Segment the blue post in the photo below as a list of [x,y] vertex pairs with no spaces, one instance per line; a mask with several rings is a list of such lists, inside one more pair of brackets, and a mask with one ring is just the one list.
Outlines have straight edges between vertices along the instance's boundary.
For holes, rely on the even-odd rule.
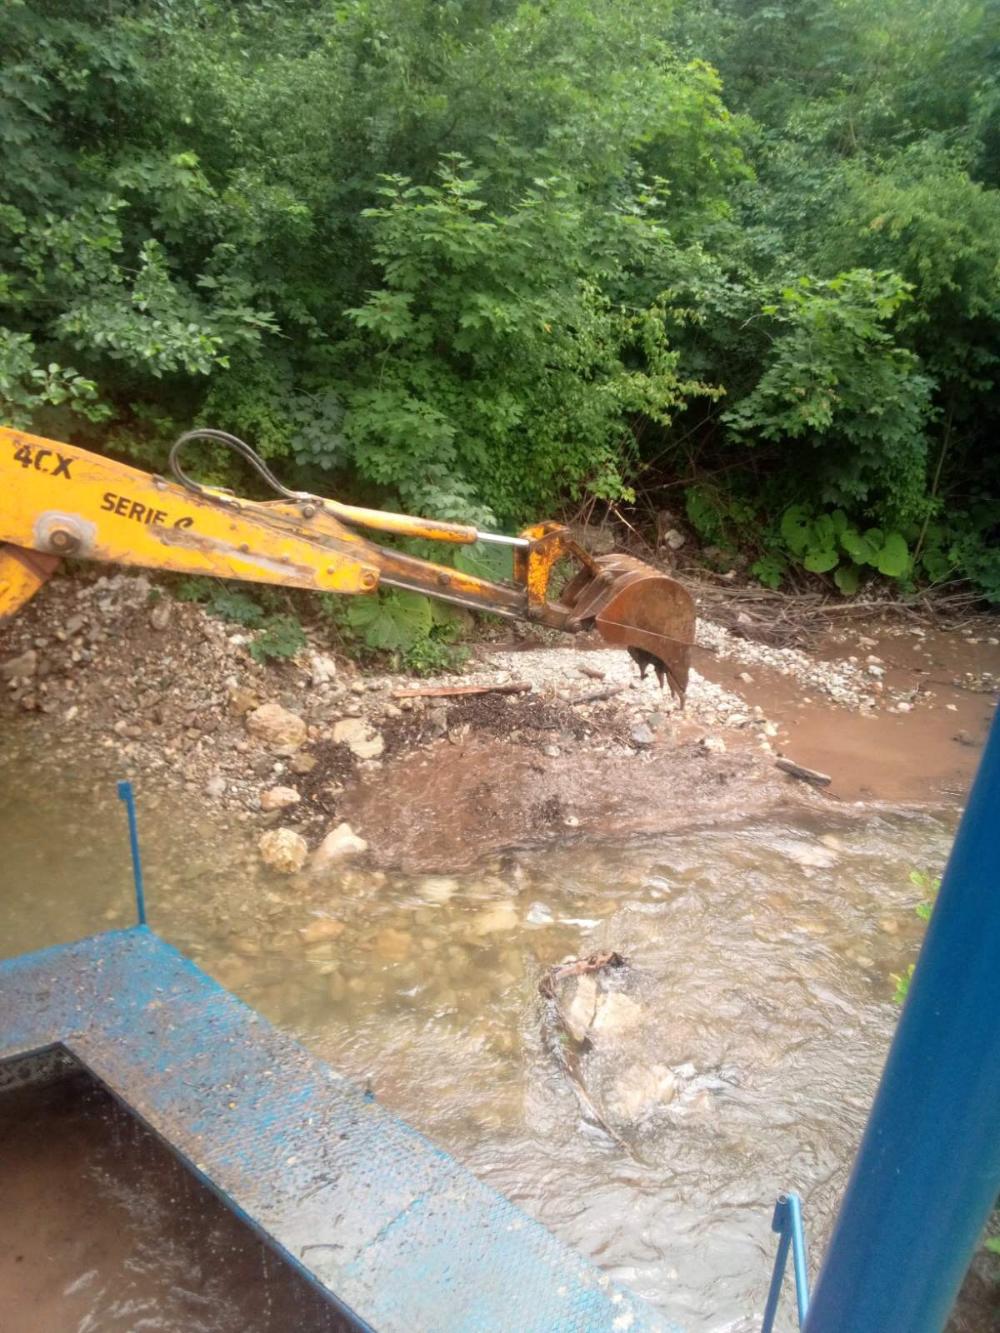
[[958,831],[882,1079],[811,1302],[805,1330],[812,1333],[941,1333],[984,1225],[1000,1191],[1000,717],[996,718]]
[[119,799],[124,802],[127,812],[138,924],[142,926],[146,926],[146,918],[143,877],[138,835],[134,795],[131,782],[122,779],[116,786]]
[[790,1192],[778,1197],[773,1216],[772,1229],[780,1238],[760,1333],[771,1333],[779,1303],[789,1248],[792,1249],[798,1320],[801,1328],[807,1314],[809,1303],[807,1254],[800,1199],[797,1194]]

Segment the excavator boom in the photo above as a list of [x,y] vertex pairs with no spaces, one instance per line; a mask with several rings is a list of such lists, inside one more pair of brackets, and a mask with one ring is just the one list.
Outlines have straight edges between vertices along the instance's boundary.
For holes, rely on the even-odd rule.
[[[596,559],[572,541],[565,527],[550,522],[532,526],[516,537],[480,532],[474,527],[364,509],[284,488],[249,446],[219,431],[198,430],[180,438],[171,454],[172,479],[153,475],[86,450],[0,426],[0,623],[33,595],[64,556],[192,574],[346,594],[371,593],[381,586],[407,589],[470,608],[527,620],[572,633],[595,628],[607,641],[627,647],[643,671],[650,664],[681,700],[686,688],[695,620],[692,600],[680,584],[631,557],[616,555]],[[358,529],[453,543],[498,542],[514,547],[514,579],[509,582],[493,582],[377,544]],[[193,482],[180,467],[181,448],[202,437],[225,444],[243,456],[281,496],[277,501],[257,502]],[[557,561],[569,557],[579,568],[558,599],[548,599],[549,578]]]

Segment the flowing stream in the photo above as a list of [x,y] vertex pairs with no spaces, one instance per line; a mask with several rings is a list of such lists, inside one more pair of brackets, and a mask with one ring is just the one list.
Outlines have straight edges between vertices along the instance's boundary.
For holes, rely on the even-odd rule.
[[[758,1328],[774,1251],[770,1222],[775,1196],[786,1187],[801,1191],[813,1254],[821,1254],[897,1017],[892,976],[914,959],[922,933],[911,869],[940,871],[950,845],[955,815],[858,808],[691,830],[676,836],[509,852],[459,876],[396,876],[351,870],[320,884],[276,878],[260,868],[247,825],[210,820],[198,802],[139,792],[150,924],[275,1023],[290,1030],[323,1059],[373,1088],[375,1095],[617,1278],[693,1333]],[[0,798],[2,953],[9,955],[130,922],[132,910],[125,823],[110,775],[46,772],[11,753]],[[602,1040],[612,1059],[602,1093],[626,1108],[627,1148],[592,1123],[545,1034],[538,979],[555,962],[605,948],[627,957],[633,1022]],[[153,1329],[190,1328],[165,1297]],[[666,1079],[671,1096],[650,1094],[649,1070]],[[82,1328],[117,1327],[93,1309]]]

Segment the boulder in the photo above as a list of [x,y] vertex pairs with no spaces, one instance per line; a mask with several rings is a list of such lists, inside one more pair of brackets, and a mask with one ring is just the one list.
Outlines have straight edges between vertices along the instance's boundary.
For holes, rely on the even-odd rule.
[[280,873],[287,874],[297,873],[304,866],[308,853],[308,847],[303,837],[292,829],[281,827],[263,832],[258,844],[260,854],[265,864]]
[[345,744],[358,759],[369,759],[379,757],[384,752],[384,739],[364,718],[346,717],[336,723],[332,732],[334,743]]
[[311,868],[316,871],[324,870],[333,864],[353,855],[358,855],[368,850],[368,843],[356,834],[347,822],[338,825],[328,833],[313,853],[311,860]]
[[307,732],[306,724],[300,716],[275,703],[268,703],[254,709],[246,715],[246,726],[249,733],[263,741],[277,754],[292,755],[306,740]]

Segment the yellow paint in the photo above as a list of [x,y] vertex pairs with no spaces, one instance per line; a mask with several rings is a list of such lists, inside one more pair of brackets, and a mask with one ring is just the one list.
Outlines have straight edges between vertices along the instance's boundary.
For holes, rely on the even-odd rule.
[[363,541],[328,516],[320,533],[313,532],[295,507],[199,496],[180,486],[92,453],[23,432],[0,428],[0,540],[38,551],[130,565],[342,593],[370,592],[378,585],[379,571]]
[[15,553],[15,548],[0,543],[0,621],[11,616],[34,595],[46,580],[47,576],[30,568]]

